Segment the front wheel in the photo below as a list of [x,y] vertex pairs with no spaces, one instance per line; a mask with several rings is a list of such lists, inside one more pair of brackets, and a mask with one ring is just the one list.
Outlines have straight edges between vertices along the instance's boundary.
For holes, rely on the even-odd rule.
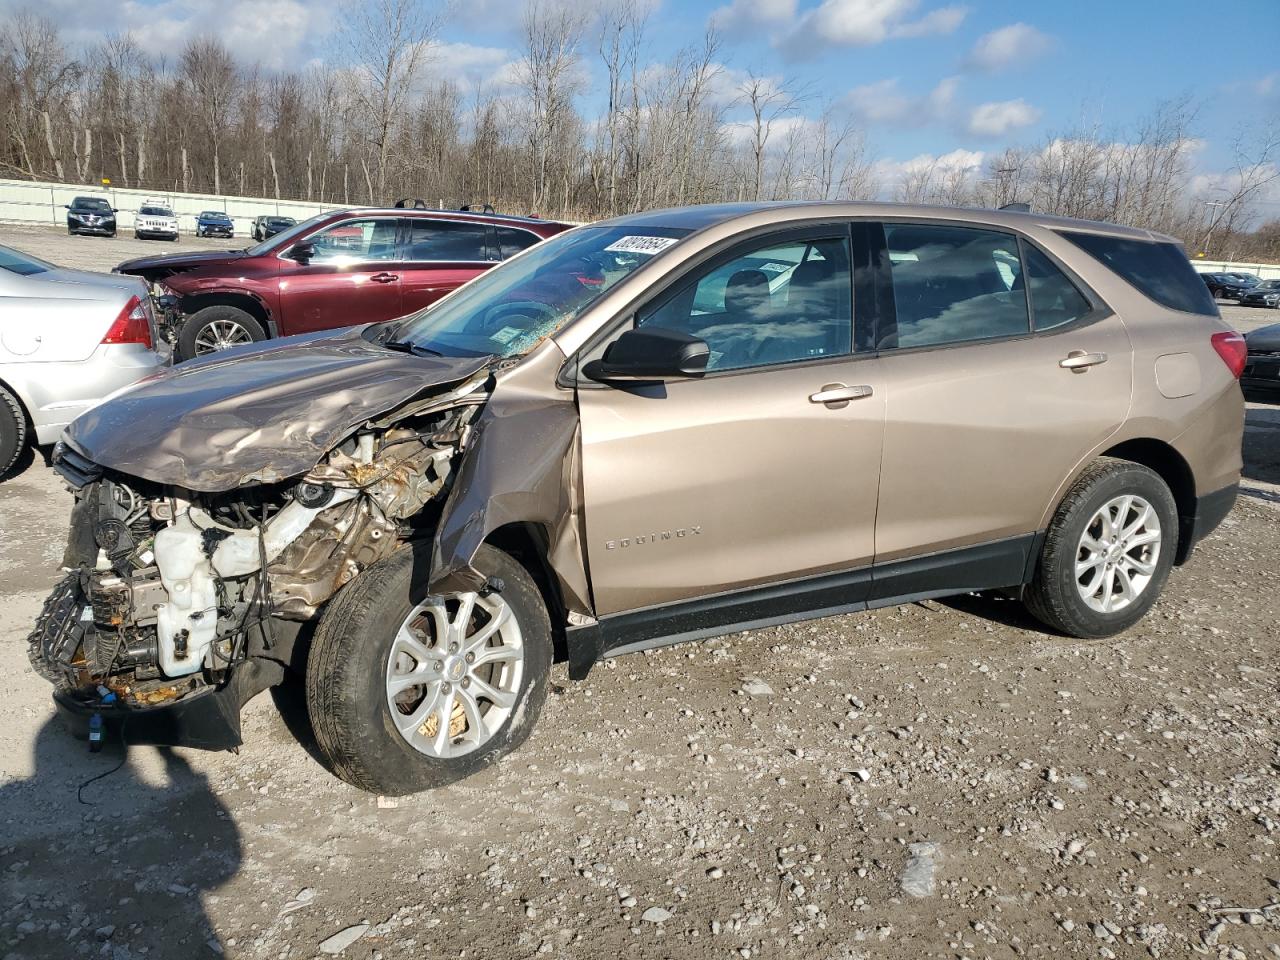
[[197,311],[183,323],[178,339],[178,352],[180,359],[186,360],[266,339],[266,332],[259,321],[246,311],[230,305],[215,304]]
[[425,592],[431,545],[425,543],[404,548],[360,574],[331,602],[317,628],[307,666],[307,704],[317,743],[332,772],[348,783],[370,792],[398,795],[444,786],[480,771],[521,744],[530,733],[546,697],[552,650],[549,620],[541,595],[527,571],[506,553],[481,545],[473,564],[495,588],[485,594],[432,597]]
[[1024,601],[1035,618],[1068,635],[1083,638],[1099,638],[1117,634],[1141,619],[1156,600],[1170,572],[1178,544],[1179,529],[1175,500],[1162,478],[1147,467],[1128,461],[1102,457],[1081,474],[1066,494],[1047,530],[1044,545]]

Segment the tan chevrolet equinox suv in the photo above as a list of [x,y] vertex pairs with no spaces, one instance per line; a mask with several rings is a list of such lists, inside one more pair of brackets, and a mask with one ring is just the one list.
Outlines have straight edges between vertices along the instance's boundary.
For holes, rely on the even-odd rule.
[[489,764],[527,738],[545,699],[552,660],[563,656],[577,680],[600,658],[755,627],[975,590],[1018,595],[1047,628],[1073,637],[1100,638],[1128,628],[1151,608],[1171,571],[1231,509],[1241,468],[1243,339],[1227,327],[1175,241],[1139,230],[1019,213],[856,203],[702,206],[635,215],[574,229],[527,250],[433,305],[401,319],[236,349],[162,373],[76,420],[54,454],[75,495],[65,569],[31,636],[30,654],[68,720],[81,726],[96,713],[124,740],[224,748],[240,744],[240,706],[256,692],[297,678],[323,755],[342,779],[392,795],[446,784]]

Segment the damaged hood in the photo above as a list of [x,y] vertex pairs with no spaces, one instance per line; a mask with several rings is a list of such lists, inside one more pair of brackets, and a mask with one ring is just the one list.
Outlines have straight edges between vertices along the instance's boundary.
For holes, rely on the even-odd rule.
[[359,330],[295,339],[254,348],[244,348],[182,365],[149,378],[81,415],[67,429],[63,441],[99,465],[146,480],[202,492],[221,492],[252,481],[275,482],[305,473],[357,426],[417,397],[441,392],[486,368],[492,358],[436,358],[394,352],[364,340]]
[[243,258],[247,255],[243,249],[211,252],[193,252],[141,257],[122,262],[113,269],[114,273],[142,276],[149,278],[163,278],[174,274],[208,266],[227,264]]

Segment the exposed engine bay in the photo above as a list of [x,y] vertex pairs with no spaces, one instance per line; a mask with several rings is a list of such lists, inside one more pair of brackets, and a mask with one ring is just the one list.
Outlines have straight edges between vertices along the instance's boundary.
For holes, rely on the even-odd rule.
[[170,703],[217,689],[246,661],[260,658],[288,664],[294,639],[343,585],[407,541],[431,536],[455,474],[455,460],[468,446],[475,419],[488,395],[472,380],[467,389],[402,412],[394,421],[366,422],[301,478],[278,483],[251,483],[227,492],[200,493],[119,475],[64,451],[57,466],[76,491],[66,558],[66,577],[50,596],[30,640],[31,661],[62,695],[84,703],[116,702],[125,707],[144,708]]

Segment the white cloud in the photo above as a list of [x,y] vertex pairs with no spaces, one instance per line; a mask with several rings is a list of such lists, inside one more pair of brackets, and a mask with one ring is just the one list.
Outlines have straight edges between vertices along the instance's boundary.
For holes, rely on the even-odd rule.
[[940,155],[924,153],[907,160],[883,159],[876,161],[872,167],[872,175],[882,188],[890,193],[912,177],[927,174],[938,176],[954,175],[973,176],[980,170],[987,156],[985,152],[957,149]]
[[[241,61],[258,61],[270,70],[298,70],[325,46],[338,19],[334,0],[181,0],[162,0],[156,3],[145,3],[140,0],[43,0],[36,11],[58,22],[65,40],[75,46],[99,44],[107,33],[130,34],[151,54],[164,54],[172,63],[188,40],[201,35],[216,35]],[[31,5],[14,0],[0,0],[0,13]]]
[[916,37],[932,33],[948,33],[956,29],[967,13],[967,9],[960,6],[948,6],[931,11],[914,20],[909,19],[916,11],[920,0],[824,0],[819,5],[802,13],[795,26],[778,45],[787,55],[797,59],[811,58],[832,47],[867,46],[878,44],[890,38]]
[[968,118],[967,129],[970,134],[981,137],[1000,137],[1011,131],[1034,124],[1041,116],[1041,111],[1020,98],[1014,100],[984,103],[973,109]]
[[909,38],[935,34],[949,34],[955,31],[967,15],[968,8],[961,6],[948,6],[934,10],[915,21],[899,24],[891,32],[891,36],[897,38]]
[[717,30],[729,35],[740,34],[753,27],[781,23],[792,19],[796,11],[796,0],[732,0],[732,2],[714,10],[710,17],[710,24]]
[[945,78],[926,94],[915,96],[902,92],[895,78],[853,88],[844,98],[844,103],[854,115],[867,122],[888,124],[905,127],[923,126],[947,118],[953,110],[958,88],[958,77]]
[[1050,37],[1029,24],[1019,22],[998,29],[984,35],[977,41],[966,59],[966,64],[975,69],[992,72],[1034,59],[1047,51],[1052,43]]
[[514,58],[510,52],[502,48],[478,46],[466,43],[437,42],[430,45],[428,63],[430,71],[435,76],[458,83],[464,86],[488,84],[502,85],[510,80]]

